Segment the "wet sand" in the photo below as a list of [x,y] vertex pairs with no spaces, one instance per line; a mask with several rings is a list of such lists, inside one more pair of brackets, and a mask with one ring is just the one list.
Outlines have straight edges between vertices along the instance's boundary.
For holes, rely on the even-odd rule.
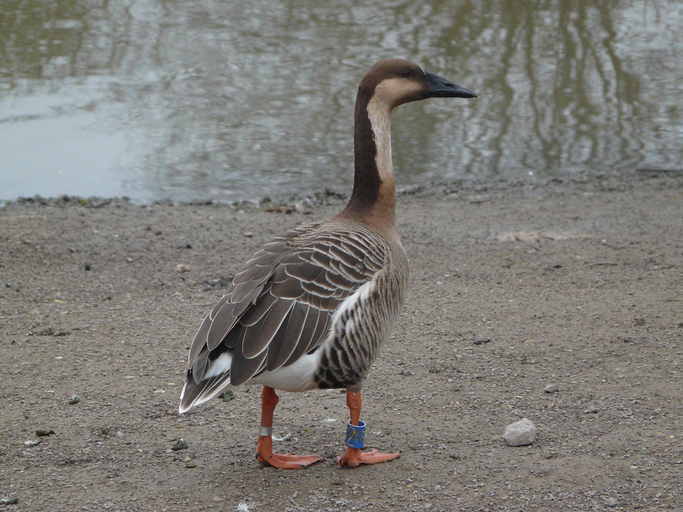
[[[675,510],[681,503],[683,459],[682,447],[683,223],[683,176],[676,173],[633,174],[618,178],[590,178],[530,186],[480,186],[442,185],[429,190],[413,190],[399,197],[400,230],[412,264],[411,289],[405,311],[366,383],[363,417],[369,425],[368,446],[402,451],[398,461],[354,470],[337,470],[333,460],[341,451],[347,411],[340,391],[283,394],[274,420],[278,451],[323,454],[325,461],[304,471],[284,472],[258,466],[253,455],[258,426],[258,387],[235,387],[232,399],[216,400],[181,418],[176,412],[187,348],[203,314],[221,295],[241,263],[266,240],[292,226],[334,213],[344,203],[333,195],[298,207],[194,205],[135,205],[122,201],[55,200],[14,203],[0,209],[0,353],[5,380],[0,392],[4,406],[0,418],[0,498],[17,498],[7,511],[221,511],[420,510],[498,511]],[[509,448],[501,438],[505,425],[526,416],[536,424],[539,436],[532,446]],[[188,449],[172,451],[178,437],[187,441]],[[55,432],[39,438],[38,429]],[[543,392],[552,383],[558,391]]]

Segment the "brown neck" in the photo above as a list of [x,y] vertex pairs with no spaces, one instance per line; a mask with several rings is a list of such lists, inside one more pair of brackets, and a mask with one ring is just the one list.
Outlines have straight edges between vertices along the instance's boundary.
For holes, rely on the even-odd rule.
[[390,108],[365,89],[361,88],[358,93],[355,107],[354,156],[355,171],[352,196],[342,215],[359,218],[373,225],[392,227],[394,223],[395,195],[395,184],[392,167],[391,148]]

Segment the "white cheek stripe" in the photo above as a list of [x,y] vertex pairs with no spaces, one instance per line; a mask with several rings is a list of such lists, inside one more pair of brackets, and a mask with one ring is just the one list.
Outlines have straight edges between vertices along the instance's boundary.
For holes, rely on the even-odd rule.
[[375,96],[368,102],[367,109],[369,119],[374,137],[377,152],[376,157],[376,164],[381,180],[386,181],[393,178],[392,150],[391,141],[391,125],[389,109],[385,102],[381,100],[378,96]]

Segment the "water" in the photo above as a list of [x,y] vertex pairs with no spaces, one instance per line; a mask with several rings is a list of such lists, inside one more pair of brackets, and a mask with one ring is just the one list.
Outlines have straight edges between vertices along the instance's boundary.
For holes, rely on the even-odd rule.
[[352,110],[358,79],[379,58],[402,55],[481,94],[476,101],[441,99],[403,106],[395,115],[394,154],[400,186],[445,179],[534,179],[583,173],[621,172],[640,167],[683,168],[683,4],[680,0],[470,1],[376,1],[336,2],[324,8],[314,0],[237,0],[2,0],[0,15],[0,200],[37,194],[125,195],[137,200],[237,200],[331,188],[346,192],[352,179]]

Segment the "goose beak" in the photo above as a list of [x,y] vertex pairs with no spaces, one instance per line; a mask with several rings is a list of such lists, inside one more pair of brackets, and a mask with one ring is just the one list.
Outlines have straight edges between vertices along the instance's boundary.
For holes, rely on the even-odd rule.
[[477,97],[477,94],[461,86],[452,83],[443,77],[427,72],[425,76],[427,84],[427,89],[426,91],[427,97],[449,97],[472,98]]

